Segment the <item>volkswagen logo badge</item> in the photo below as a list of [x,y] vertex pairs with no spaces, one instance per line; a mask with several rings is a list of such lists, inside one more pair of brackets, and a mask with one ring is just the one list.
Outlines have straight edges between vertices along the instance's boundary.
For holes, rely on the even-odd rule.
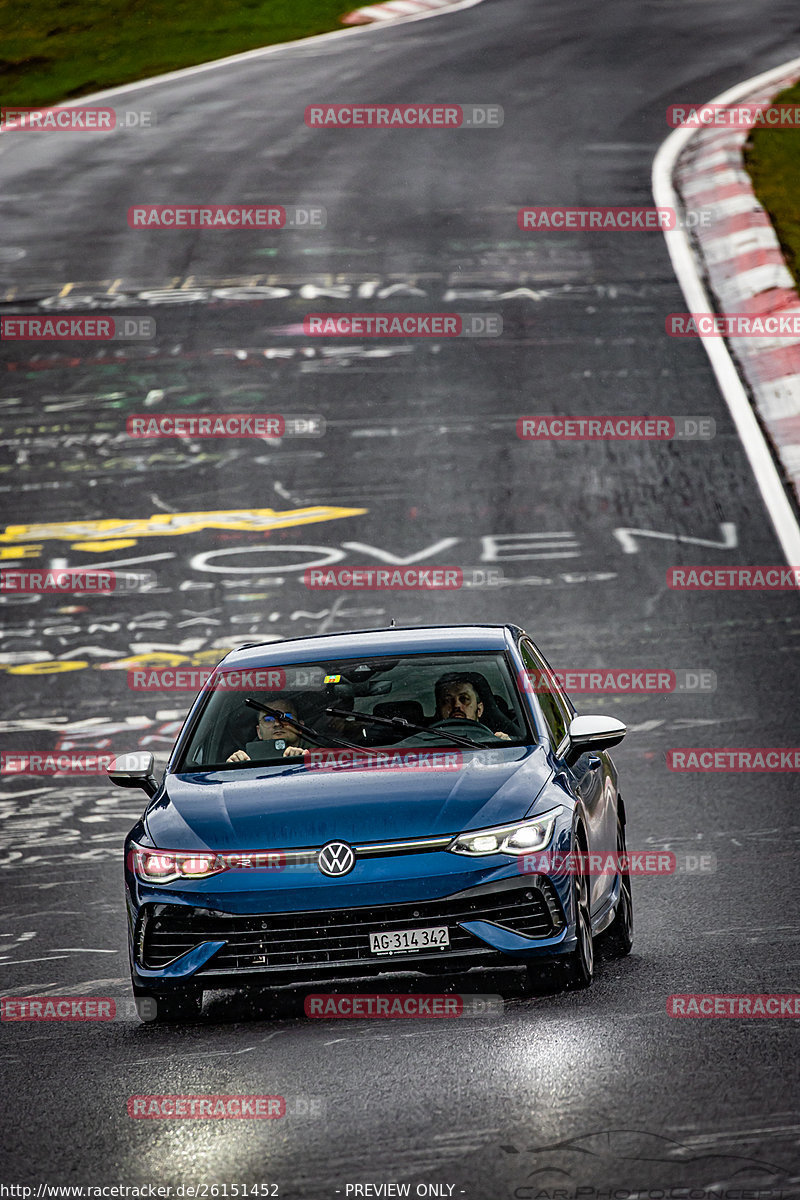
[[319,870],[324,874],[330,876],[342,876],[348,873],[353,869],[356,859],[355,853],[351,847],[344,842],[334,841],[326,844],[319,852],[317,862]]

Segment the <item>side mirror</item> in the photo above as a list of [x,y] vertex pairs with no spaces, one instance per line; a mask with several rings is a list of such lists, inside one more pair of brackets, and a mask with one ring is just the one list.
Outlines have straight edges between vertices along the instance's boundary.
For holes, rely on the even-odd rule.
[[151,797],[158,791],[158,785],[154,775],[154,758],[151,752],[133,752],[117,756],[107,770],[108,775],[112,782],[120,787],[131,788],[141,788]]
[[576,716],[571,721],[568,730],[569,743],[564,757],[568,765],[572,766],[584,753],[608,749],[620,743],[627,732],[626,726],[620,721],[614,718],[603,716]]

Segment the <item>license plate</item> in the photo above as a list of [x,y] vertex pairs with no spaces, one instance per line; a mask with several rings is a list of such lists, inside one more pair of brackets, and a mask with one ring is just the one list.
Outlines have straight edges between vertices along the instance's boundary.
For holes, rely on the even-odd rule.
[[420,929],[402,930],[389,932],[369,933],[371,953],[382,954],[404,953],[432,949],[450,948],[448,926]]

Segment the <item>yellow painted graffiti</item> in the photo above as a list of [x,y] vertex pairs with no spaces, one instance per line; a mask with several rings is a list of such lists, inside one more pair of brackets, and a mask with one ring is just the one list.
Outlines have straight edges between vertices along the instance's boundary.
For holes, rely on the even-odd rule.
[[0,560],[15,560],[32,558],[36,558],[40,556],[43,548],[41,544],[37,545],[0,546]]
[[5,668],[9,674],[17,675],[36,676],[80,670],[87,668],[89,664],[87,660],[51,660],[42,662],[40,661],[13,665]]
[[[163,667],[185,666],[190,667],[213,667],[224,658],[229,651],[224,648],[216,648],[211,650],[199,651],[189,654],[182,654],[177,652],[157,651],[128,656],[105,663],[95,665],[94,669],[131,671],[137,668],[157,669]],[[237,643],[233,643],[228,649],[234,649]]]
[[[365,514],[368,510],[361,508],[346,508],[325,505],[279,512],[269,508],[153,514],[148,518],[110,519],[18,525],[10,525],[0,536],[0,543],[20,543],[36,539],[69,541],[83,549],[95,549],[100,545],[107,546],[109,539],[132,539],[190,534],[209,529],[232,531],[262,532]],[[125,544],[135,544],[129,540]]]
[[[138,667],[145,667],[153,669],[164,667],[174,667],[187,664],[191,656],[173,652],[154,651],[137,655],[133,655],[97,665],[97,669],[119,671],[130,671]],[[222,657],[222,652],[217,657]]]
[[[92,669],[96,670],[128,672],[138,668],[157,669],[167,667],[213,667],[228,653],[223,647],[189,654],[182,654],[174,652],[156,651],[123,657],[106,662],[91,664]],[[0,664],[0,670],[14,675],[35,676],[81,670],[91,667],[87,660],[54,660],[34,661],[26,663]]]

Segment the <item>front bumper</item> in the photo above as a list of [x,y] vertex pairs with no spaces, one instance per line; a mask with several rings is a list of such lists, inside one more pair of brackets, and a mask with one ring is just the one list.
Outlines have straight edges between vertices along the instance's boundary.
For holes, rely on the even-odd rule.
[[[165,991],[191,981],[209,988],[230,986],[302,983],[307,980],[366,976],[388,972],[415,971],[427,973],[458,972],[475,967],[489,969],[546,956],[568,953],[574,947],[574,937],[558,891],[547,876],[531,875],[472,887],[443,898],[320,910],[244,914],[186,903],[145,902],[134,917],[131,952],[134,986]],[[368,933],[431,927],[446,924],[450,940],[449,949],[393,954],[372,954]]]

